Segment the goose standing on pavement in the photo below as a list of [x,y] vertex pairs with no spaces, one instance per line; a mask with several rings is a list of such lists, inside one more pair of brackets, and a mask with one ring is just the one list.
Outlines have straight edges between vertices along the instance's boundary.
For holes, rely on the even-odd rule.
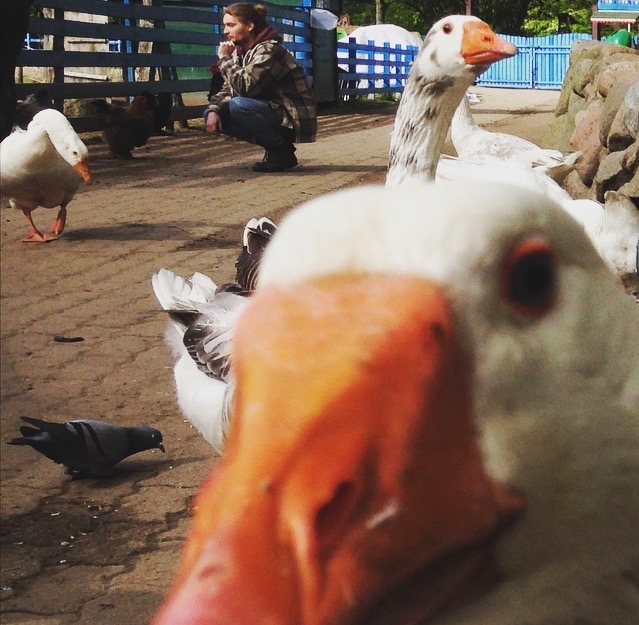
[[398,188],[372,187],[338,192],[308,203],[285,218],[264,257],[259,286],[237,324],[234,350],[235,410],[225,455],[201,490],[177,581],[152,625],[211,625],[221,623],[288,625],[575,625],[635,625],[639,620],[639,328],[637,307],[619,288],[578,224],[544,194],[497,183],[441,183]]
[[[75,195],[82,181],[91,183],[91,176],[88,165],[88,150],[65,116],[54,108],[48,108],[37,113],[24,131],[18,127],[0,143],[0,178],[3,194],[9,198],[11,206],[22,211],[30,227],[30,233],[21,240],[27,242],[46,242],[57,238],[65,228],[68,205]],[[31,212],[41,206],[47,208],[60,207],[50,235],[45,235],[35,226]]]

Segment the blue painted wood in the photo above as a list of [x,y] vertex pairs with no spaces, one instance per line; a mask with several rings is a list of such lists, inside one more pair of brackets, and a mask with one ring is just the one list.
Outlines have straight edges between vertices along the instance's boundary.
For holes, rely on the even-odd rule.
[[639,0],[618,0],[613,2],[607,2],[599,1],[597,4],[597,9],[601,11],[608,11],[612,10],[621,11],[635,11],[635,12],[639,10]]
[[[495,64],[479,77],[477,84],[484,86],[514,88],[561,89],[568,66],[571,44],[578,39],[592,39],[589,33],[569,33],[541,37],[527,37],[500,35],[517,46],[519,50],[518,55]],[[417,48],[389,49],[390,44],[378,48],[371,42],[365,45],[357,44],[352,37],[348,42],[338,42],[338,63],[340,67],[340,96],[402,92],[412,63],[417,53]],[[380,72],[384,75],[384,80],[379,79]]]
[[339,96],[346,96],[367,95],[377,93],[399,93],[403,91],[410,68],[418,51],[417,47],[410,46],[406,48],[399,45],[391,48],[390,43],[386,43],[382,46],[376,46],[372,40],[365,44],[357,44],[354,38],[350,38],[348,42],[337,42],[339,77]]
[[499,62],[491,66],[477,81],[477,85],[488,86],[515,88],[561,89],[568,66],[571,44],[578,39],[591,39],[591,34],[585,33],[567,33],[540,37],[525,37],[506,35],[500,35],[518,47],[520,53],[514,57]]

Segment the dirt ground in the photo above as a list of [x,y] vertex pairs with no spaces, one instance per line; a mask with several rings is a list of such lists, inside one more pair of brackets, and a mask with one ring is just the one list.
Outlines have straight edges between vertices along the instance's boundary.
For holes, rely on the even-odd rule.
[[[204,135],[201,124],[177,130],[174,136],[155,137],[129,161],[114,160],[99,139],[86,136],[95,183],[83,187],[70,205],[67,229],[60,240],[47,244],[21,244],[27,229],[25,219],[2,199],[1,260],[1,544],[0,619],[4,625],[146,625],[161,601],[178,566],[182,542],[188,530],[190,501],[215,461],[210,447],[180,415],[174,399],[171,355],[163,340],[165,321],[149,285],[152,273],[163,266],[183,275],[199,270],[221,283],[232,279],[244,224],[253,216],[267,215],[277,221],[294,206],[317,195],[346,186],[383,181],[394,109],[369,112],[341,111],[341,107],[322,113],[317,143],[298,146],[299,168],[291,172],[269,175],[252,173],[249,166],[262,155],[258,147]],[[162,430],[167,452],[144,452],[122,463],[115,478],[70,481],[61,468],[27,447],[8,446],[4,443],[17,434],[20,414],[58,421],[84,418],[101,419],[121,425],[150,424]],[[558,92],[472,88],[483,100],[472,108],[479,123],[540,142],[558,99]],[[35,223],[48,229],[56,212],[40,209],[34,212]],[[55,336],[84,338],[74,343],[54,342]]]

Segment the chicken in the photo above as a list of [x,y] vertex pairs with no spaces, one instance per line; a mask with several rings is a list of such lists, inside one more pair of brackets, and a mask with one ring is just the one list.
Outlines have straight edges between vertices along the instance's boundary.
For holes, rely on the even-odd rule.
[[102,131],[102,136],[114,156],[126,160],[133,159],[132,149],[146,145],[150,136],[154,135],[156,131],[154,113],[145,96],[140,95],[135,97],[129,105],[124,106],[107,102],[103,99],[95,99],[91,101]]
[[172,94],[167,92],[163,92],[156,95],[147,90],[142,93],[153,113],[153,121],[155,130],[155,134],[163,136],[168,134],[163,129],[168,123],[172,108],[173,103]]
[[16,111],[14,121],[14,125],[26,130],[29,124],[37,113],[47,108],[54,108],[53,101],[47,88],[40,88],[30,95],[24,100],[16,102]]

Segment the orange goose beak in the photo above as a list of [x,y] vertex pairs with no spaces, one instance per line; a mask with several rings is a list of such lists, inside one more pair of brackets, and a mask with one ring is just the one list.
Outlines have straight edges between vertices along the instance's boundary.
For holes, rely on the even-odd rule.
[[491,28],[486,23],[480,22],[469,22],[464,25],[464,37],[463,37],[461,54],[467,64],[472,65],[478,65],[492,63],[518,54],[518,48],[511,43],[497,36]]
[[74,168],[82,178],[86,184],[91,184],[92,180],[91,173],[90,174],[89,164],[87,159],[83,159],[77,163]]
[[[340,625],[379,622],[380,614],[393,613],[392,622],[416,608],[422,616],[434,614],[480,563],[474,545],[490,540],[522,507],[521,498],[491,482],[483,468],[474,429],[466,361],[457,346],[449,305],[439,288],[419,278],[382,276],[325,278],[287,288],[271,288],[255,293],[237,328],[234,363],[237,382],[234,420],[226,454],[199,493],[192,527],[175,587],[152,625]],[[416,607],[402,596],[402,589],[426,573],[422,587]]]

